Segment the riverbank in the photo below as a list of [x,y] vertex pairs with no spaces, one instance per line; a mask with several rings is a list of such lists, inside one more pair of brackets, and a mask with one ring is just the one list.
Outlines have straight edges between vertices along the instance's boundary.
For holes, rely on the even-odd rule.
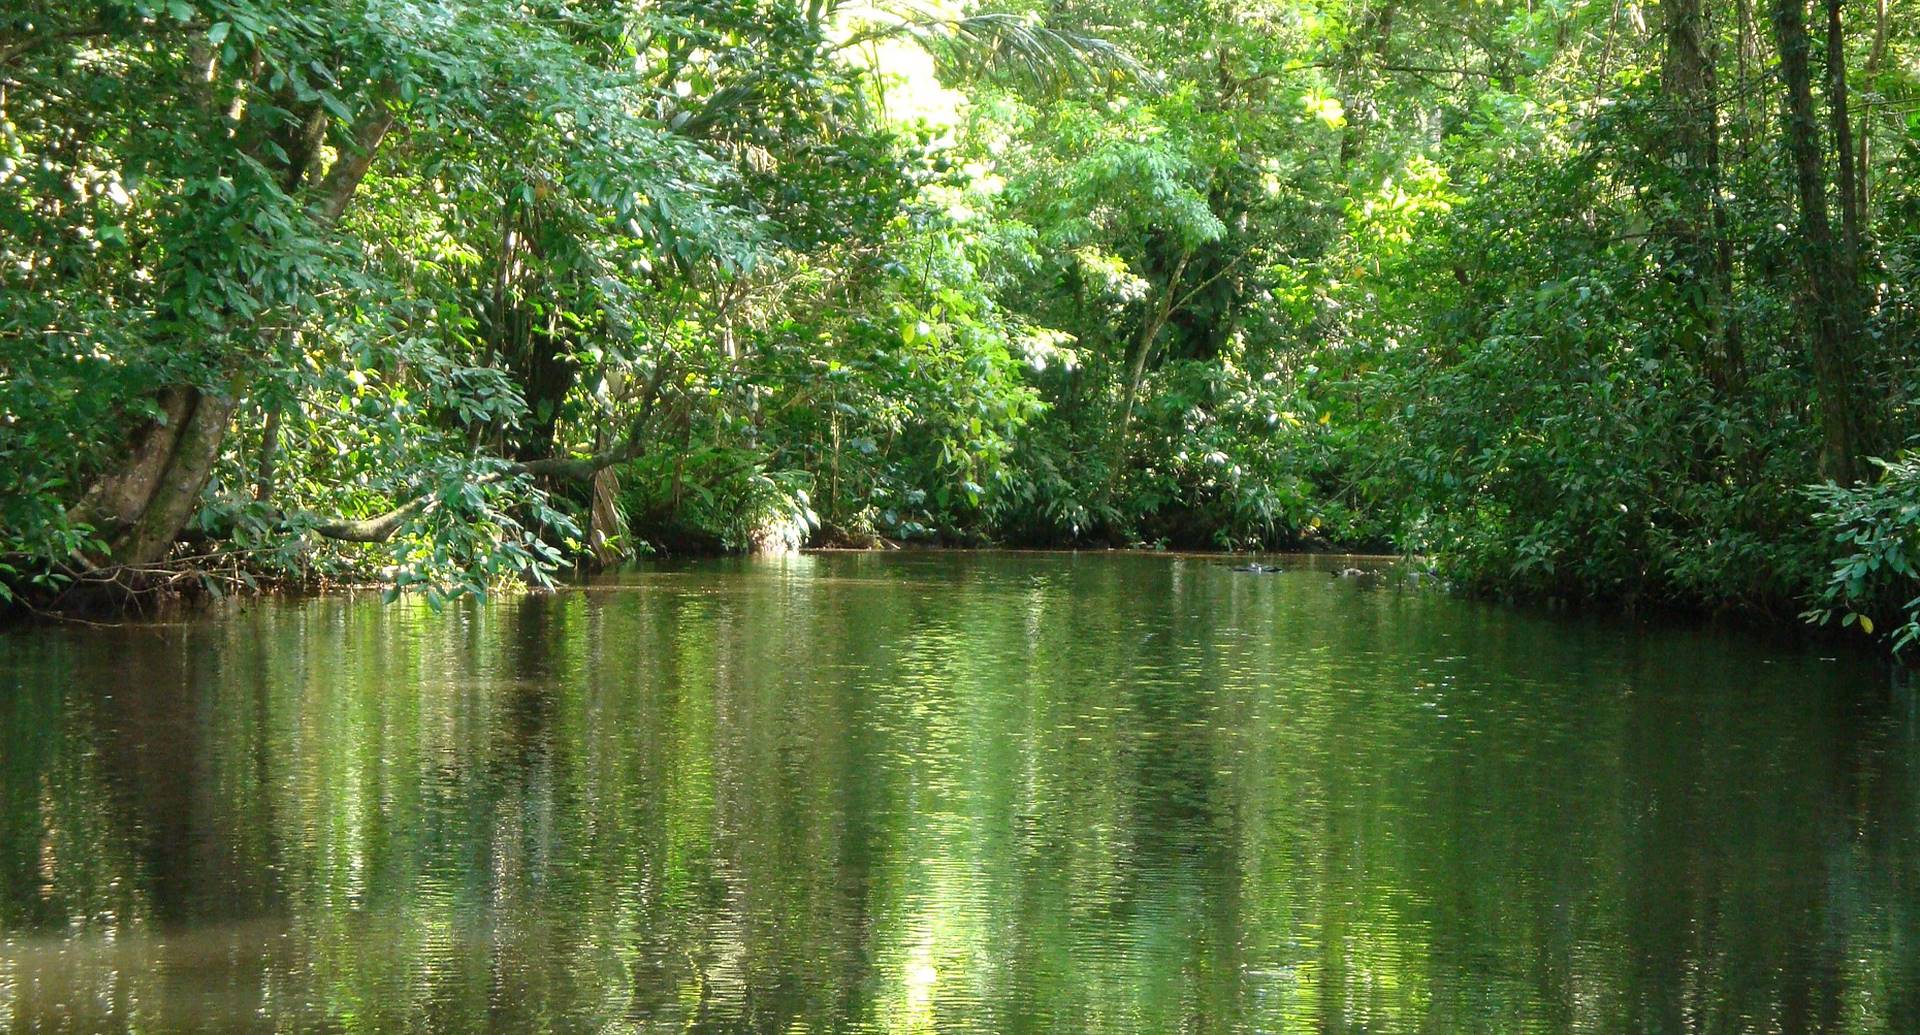
[[[1673,602],[1640,601],[1635,607],[1572,599],[1531,599],[1461,586],[1443,577],[1432,558],[1387,553],[1344,551],[1329,546],[1314,551],[1232,551],[1127,547],[1066,547],[958,546],[921,542],[884,541],[870,546],[824,545],[781,551],[690,551],[650,555],[601,572],[576,570],[543,587],[511,582],[489,588],[486,595],[512,597],[602,587],[636,572],[693,570],[712,563],[779,564],[783,558],[890,557],[905,559],[951,556],[991,558],[1108,558],[1199,562],[1211,567],[1234,569],[1253,564],[1273,567],[1271,571],[1236,571],[1249,579],[1291,572],[1314,572],[1364,588],[1440,594],[1573,624],[1595,622],[1635,635],[1682,628],[1878,657],[1881,651],[1856,628],[1810,624],[1796,613],[1693,607]],[[258,603],[332,597],[394,601],[393,587],[371,572],[361,579],[331,578],[307,582],[227,576],[211,590],[197,574],[176,574],[170,595],[145,597],[132,607],[95,606],[68,610],[15,606],[0,609],[0,624],[43,623],[106,627],[209,616]]]

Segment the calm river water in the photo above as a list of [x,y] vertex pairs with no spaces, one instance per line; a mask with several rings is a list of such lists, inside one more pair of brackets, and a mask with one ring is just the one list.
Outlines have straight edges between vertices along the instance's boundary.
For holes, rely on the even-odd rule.
[[1911,700],[1871,663],[1758,639],[1551,619],[1328,573],[1348,560],[1287,559],[1283,575],[1238,574],[1214,557],[987,554],[813,555],[640,571],[575,590],[447,609],[343,597],[265,604],[184,624],[103,630],[31,628],[0,635],[0,1029],[63,1031],[1094,1032],[1920,1031],[1920,726]]

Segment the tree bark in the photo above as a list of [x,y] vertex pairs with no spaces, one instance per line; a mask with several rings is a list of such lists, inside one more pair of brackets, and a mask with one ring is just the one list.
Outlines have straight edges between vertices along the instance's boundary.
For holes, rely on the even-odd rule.
[[1347,110],[1338,153],[1338,167],[1343,178],[1348,175],[1364,144],[1378,106],[1372,94],[1374,69],[1386,65],[1392,49],[1392,36],[1399,0],[1385,0],[1367,11],[1349,46],[1355,66],[1351,72],[1349,95],[1352,101]]
[[273,405],[268,408],[262,433],[262,439],[255,480],[254,493],[255,500],[263,502],[270,499],[276,487],[277,467],[281,443],[281,425],[283,417],[283,406]]
[[1826,0],[1828,22],[1826,54],[1827,59],[1829,123],[1834,142],[1837,198],[1841,213],[1842,232],[1838,257],[1849,293],[1857,286],[1857,273],[1861,242],[1860,200],[1856,183],[1845,57],[1845,40],[1842,22],[1842,0]]
[[331,227],[343,216],[349,202],[370,169],[380,145],[395,123],[395,115],[387,100],[387,88],[383,87],[371,101],[371,110],[362,115],[351,132],[352,146],[337,158],[319,185],[313,209],[317,221],[324,227]]
[[1674,215],[1666,220],[1666,235],[1672,244],[1675,261],[1671,276],[1686,313],[1682,349],[1696,367],[1722,388],[1740,381],[1743,360],[1738,328],[1726,317],[1727,302],[1731,294],[1731,250],[1725,235],[1726,216],[1720,202],[1720,171],[1717,76],[1701,0],[1664,0],[1664,50],[1662,74],[1663,93],[1672,111],[1671,119],[1654,127],[1659,134],[1652,150],[1657,161],[1675,171]]
[[[1863,110],[1859,118],[1857,135],[1857,203],[1860,216],[1860,232],[1863,242],[1870,232],[1871,121],[1869,111]],[[1872,90],[1887,53],[1889,26],[1888,0],[1877,0],[1874,39],[1863,71],[1868,90]]]
[[1861,477],[1866,446],[1865,394],[1861,389],[1851,313],[1847,312],[1840,255],[1829,218],[1823,150],[1811,94],[1811,43],[1807,32],[1805,0],[1774,0],[1773,20],[1786,96],[1782,135],[1793,166],[1803,242],[1800,254],[1804,284],[1795,302],[1807,331],[1810,363],[1816,390],[1816,413],[1822,436],[1821,465],[1825,477],[1849,485]]
[[593,563],[599,569],[611,568],[626,559],[632,553],[623,542],[628,530],[618,504],[619,482],[617,471],[610,467],[596,473],[592,483],[588,543]]
[[237,405],[241,379],[237,375],[222,394],[195,390],[191,413],[178,433],[177,441],[163,472],[141,514],[113,543],[112,557],[116,563],[129,566],[149,565],[162,559],[193,516],[223,444],[231,416]]
[[122,465],[94,483],[82,500],[69,511],[71,520],[92,524],[100,531],[113,534],[138,520],[158,485],[175,448],[182,428],[190,417],[195,398],[193,391],[185,387],[169,386],[160,390],[157,399],[161,415],[134,432],[128,458]]
[[1141,383],[1157,338],[1168,322],[1179,298],[1184,274],[1191,257],[1191,249],[1183,248],[1159,300],[1143,319],[1129,356],[1126,378],[1123,383],[1120,412],[1111,443],[1107,486],[1109,495],[1118,482],[1121,468],[1127,456],[1132,415]]

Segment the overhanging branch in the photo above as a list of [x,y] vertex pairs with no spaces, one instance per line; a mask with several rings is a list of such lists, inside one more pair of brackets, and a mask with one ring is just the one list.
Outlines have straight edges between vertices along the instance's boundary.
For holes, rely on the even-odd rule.
[[[474,480],[474,485],[489,485],[520,476],[547,477],[579,482],[588,481],[605,468],[637,458],[643,452],[642,433],[651,409],[651,397],[654,386],[650,386],[648,403],[634,422],[623,442],[617,447],[585,457],[557,457],[514,463]],[[365,519],[334,518],[315,523],[307,529],[322,537],[346,542],[385,543],[429,506],[434,498],[431,493],[424,493],[385,513]]]

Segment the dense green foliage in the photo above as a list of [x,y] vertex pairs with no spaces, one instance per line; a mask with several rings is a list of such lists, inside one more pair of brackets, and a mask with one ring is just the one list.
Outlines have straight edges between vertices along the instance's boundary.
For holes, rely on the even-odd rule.
[[1332,543],[1424,553],[1460,584],[1512,595],[1822,616],[1914,642],[1920,367],[1920,13],[1911,0],[1805,0],[1439,4],[1426,0],[1092,0],[988,7],[589,0],[25,0],[0,15],[0,590],[33,606],[83,590],[132,601],[182,580],[374,578],[438,598],[650,549],[902,540],[1259,547]]

